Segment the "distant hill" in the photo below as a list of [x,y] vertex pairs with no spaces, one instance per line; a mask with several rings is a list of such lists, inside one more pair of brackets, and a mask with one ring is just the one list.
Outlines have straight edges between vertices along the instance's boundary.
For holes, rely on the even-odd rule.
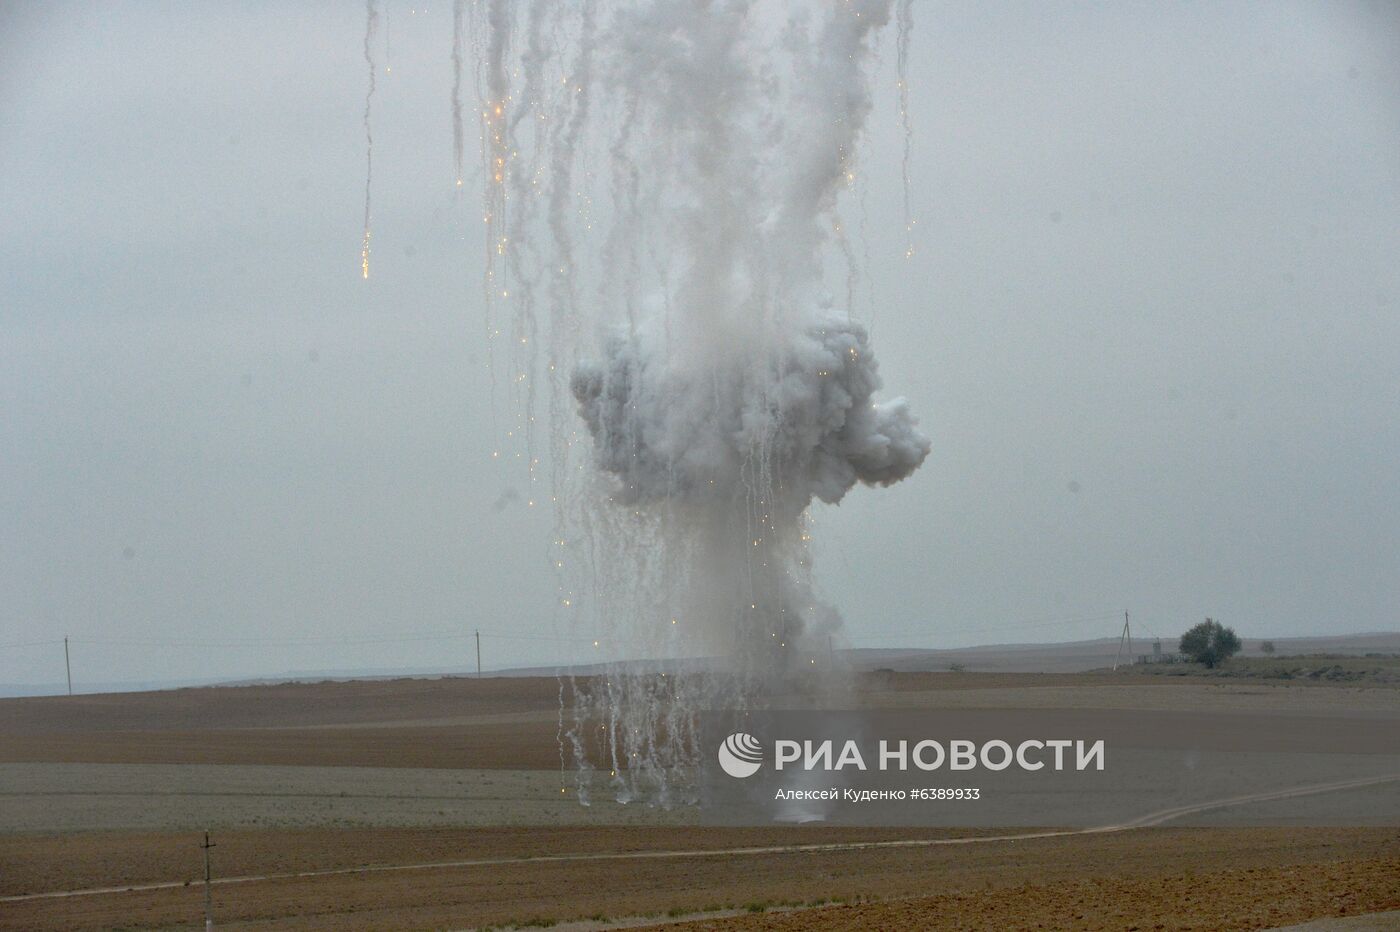
[[[943,650],[897,649],[856,649],[845,652],[858,670],[890,669],[902,672],[946,670],[955,663],[970,671],[1070,673],[1099,669],[1112,665],[1119,650],[1119,638],[1112,637],[1082,641],[1047,644],[1005,644]],[[1243,639],[1243,656],[1264,656],[1260,646],[1264,640],[1272,640],[1277,655],[1326,653],[1358,656],[1373,652],[1400,653],[1400,632],[1303,638]],[[1133,638],[1130,657],[1125,647],[1123,662],[1142,655],[1152,655],[1157,641],[1149,638]],[[1172,653],[1176,650],[1176,641],[1163,639],[1160,643],[1161,652]]]
[[[1002,644],[950,649],[886,648],[851,648],[835,652],[859,672],[886,669],[902,672],[948,671],[955,663],[966,671],[1022,673],[1077,673],[1111,666],[1119,649],[1119,638],[1111,637],[1074,642]],[[207,686],[269,685],[283,683],[416,678],[421,679],[474,676],[474,669],[408,669],[310,670],[235,680],[222,679],[75,684],[75,691],[82,694],[116,693]],[[1336,636],[1272,639],[1278,656],[1317,654],[1362,656],[1368,653],[1400,654],[1400,632],[1379,632]],[[604,671],[605,665],[590,664],[571,667],[553,666],[516,667],[485,671],[484,677],[553,677],[562,672],[583,676]],[[66,691],[63,684],[0,684],[0,697],[58,695]],[[712,666],[715,662],[700,659],[646,662],[647,669],[678,673]],[[1155,641],[1149,638],[1134,638],[1130,657],[1153,654]],[[1259,646],[1267,639],[1244,638],[1242,656],[1265,657]],[[1162,640],[1161,651],[1175,652],[1176,640]],[[1131,659],[1125,651],[1124,663]]]
[[[1111,666],[1119,649],[1119,638],[1112,637],[1072,642],[986,645],[952,649],[882,648],[855,648],[836,651],[858,671],[889,669],[902,672],[946,671],[955,663],[967,670],[984,672],[1075,673]],[[1264,640],[1273,640],[1277,655],[1326,653],[1359,656],[1371,652],[1400,653],[1400,631],[1304,638],[1243,639],[1243,656],[1264,656],[1260,646]],[[555,675],[561,667],[522,667],[490,672],[486,675],[520,676]],[[1131,652],[1125,648],[1122,663],[1154,651],[1155,639],[1133,638]],[[660,669],[676,673],[706,665],[705,661],[667,661]],[[575,674],[585,675],[602,671],[603,665],[586,665],[572,668]],[[1175,652],[1176,641],[1161,640],[1162,653]]]

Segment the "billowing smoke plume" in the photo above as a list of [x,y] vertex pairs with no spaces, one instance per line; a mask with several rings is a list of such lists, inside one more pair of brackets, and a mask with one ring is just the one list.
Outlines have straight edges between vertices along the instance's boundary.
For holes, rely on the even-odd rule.
[[693,372],[669,364],[668,357],[643,336],[632,339],[617,336],[605,345],[605,363],[579,365],[570,386],[594,441],[597,467],[616,477],[622,504],[674,501],[720,506],[747,485],[746,470],[756,457],[766,460],[777,512],[793,518],[814,499],[834,505],[857,483],[885,486],[907,477],[923,462],[931,447],[902,397],[879,404],[871,399],[881,383],[865,330],[857,324],[832,317],[791,335],[756,372],[746,366]]
[[[609,773],[619,798],[685,799],[673,782],[699,752],[688,739],[697,708],[752,708],[783,690],[834,677],[840,616],[818,598],[811,578],[810,505],[839,502],[857,483],[883,487],[911,475],[931,449],[904,400],[876,397],[882,383],[866,330],[852,319],[858,261],[840,214],[841,201],[859,182],[857,154],[870,112],[878,37],[893,17],[897,28],[893,115],[906,114],[909,5],[891,0],[529,0],[482,0],[471,7],[482,138],[488,336],[508,342],[506,380],[516,406],[509,436],[529,470],[526,504],[549,502],[557,520],[551,558],[559,573],[561,623],[593,647],[579,661],[618,661],[574,706],[574,720],[562,729],[584,795],[596,766]],[[537,397],[549,402],[547,450],[535,426]],[[844,266],[845,303],[824,296],[840,290],[830,266]],[[510,307],[511,321],[495,324],[494,307]],[[906,218],[897,248],[902,255],[912,220]]]

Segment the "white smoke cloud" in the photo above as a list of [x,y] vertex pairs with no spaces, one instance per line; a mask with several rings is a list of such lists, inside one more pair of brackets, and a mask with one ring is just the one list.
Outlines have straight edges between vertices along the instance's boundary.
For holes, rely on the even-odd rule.
[[594,441],[596,465],[617,479],[621,502],[634,504],[676,499],[693,504],[722,503],[750,484],[746,471],[756,458],[764,458],[780,514],[796,515],[814,499],[835,505],[857,482],[885,487],[908,476],[926,459],[931,447],[903,397],[880,403],[872,399],[882,383],[866,332],[859,324],[829,317],[784,340],[758,372],[745,363],[703,372],[670,365],[667,355],[646,339],[616,338],[607,344],[605,362],[578,366],[570,384]]

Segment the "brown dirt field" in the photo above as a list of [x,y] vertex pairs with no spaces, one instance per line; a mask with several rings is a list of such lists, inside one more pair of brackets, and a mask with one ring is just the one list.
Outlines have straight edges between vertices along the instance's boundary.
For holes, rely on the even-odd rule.
[[[1070,927],[1259,928],[1400,906],[1400,829],[1157,829],[953,846],[711,854],[619,859],[618,852],[709,851],[726,848],[953,835],[939,830],[802,828],[716,829],[688,825],[562,826],[551,816],[535,827],[367,828],[255,828],[217,832],[216,877],[501,858],[508,863],[266,879],[214,887],[215,911],[221,926],[290,929],[411,929],[649,915],[835,900],[877,903],[707,920],[721,928],[883,927],[968,928]],[[558,681],[548,678],[377,681],[237,687],[138,694],[0,700],[0,763],[323,765],[493,770],[557,770]],[[1205,683],[1189,676],[1149,684],[1134,676],[932,673],[865,677],[850,706],[1171,710],[1339,716],[1388,728],[1400,710],[1400,691],[1377,688]],[[192,832],[90,832],[0,835],[0,895],[195,879],[199,870],[198,836]],[[167,889],[0,903],[0,929],[188,928],[202,917],[202,889],[196,884]],[[63,804],[80,818],[87,796]],[[583,855],[571,860],[524,860],[559,854]]]
[[471,714],[558,710],[560,685],[552,678],[505,677],[372,680],[196,688],[130,693],[0,699],[0,733],[8,735],[66,732],[156,731],[317,726],[413,721]]
[[557,720],[391,728],[372,727],[232,729],[201,731],[66,731],[58,733],[0,737],[0,762],[234,764],[487,769],[558,769]]
[[559,682],[549,678],[443,678],[282,684],[185,689],[139,693],[0,699],[0,762],[232,764],[500,769],[549,769],[558,767]]
[[[201,731],[207,729],[290,728],[383,723],[460,724],[463,716],[528,712],[558,713],[560,681],[549,677],[448,678],[368,680],[193,688],[144,692],[0,699],[0,734],[7,736],[130,731]],[[1218,679],[1189,676],[1145,680],[1130,674],[902,673],[859,675],[857,693],[956,691],[992,689],[1128,686],[1138,689],[1225,685]],[[1299,684],[1295,688],[1332,689],[1328,684]]]
[[[302,765],[495,769],[550,769],[558,766],[559,682],[553,678],[414,679],[311,683],[187,689],[141,693],[0,699],[0,763],[45,762]],[[1400,690],[1381,688],[1229,684],[1192,677],[1149,678],[1127,674],[1035,674],[913,673],[863,675],[846,706],[942,708],[1105,708],[1315,712],[1341,708],[1393,714],[1400,712]]]
[[[382,829],[323,829],[216,832],[218,875],[267,874],[391,864],[486,858],[519,858],[563,852],[576,853],[646,851],[676,848],[697,849],[888,840],[940,836],[925,829],[843,829],[819,826],[751,828],[589,826],[564,828]],[[115,832],[0,837],[0,896],[104,886],[118,886],[195,878],[202,871],[198,847],[203,835],[189,832]],[[988,832],[948,831],[946,838],[992,833]]]
[[[1159,830],[943,847],[688,856],[672,859],[545,861],[271,880],[215,887],[214,902],[219,925],[253,929],[413,929],[626,916],[837,900],[877,900],[889,902],[710,921],[717,928],[985,928],[1128,928],[1264,928],[1324,916],[1395,908],[1400,889],[1400,833],[1395,830],[1196,830]],[[246,833],[217,838],[216,874],[451,858],[748,846],[782,840],[807,843],[832,837],[832,829],[740,830],[697,829],[590,829],[448,832],[314,832]],[[5,840],[0,860],[8,877],[18,861],[31,884],[65,887],[113,877],[179,879],[195,875],[199,853],[195,836],[80,835],[63,838]],[[203,890],[196,884],[176,889],[0,904],[0,929],[162,928],[199,921]]]
[[1320,917],[1351,916],[1400,909],[1400,858],[1347,859],[1328,864],[1239,869],[1148,878],[1107,878],[920,898],[898,902],[836,905],[820,909],[771,914],[767,913],[648,927],[697,932],[704,930],[822,930],[828,932],[882,928],[985,930],[992,932],[1013,929],[1139,930],[1154,929],[1238,930],[1267,929]]

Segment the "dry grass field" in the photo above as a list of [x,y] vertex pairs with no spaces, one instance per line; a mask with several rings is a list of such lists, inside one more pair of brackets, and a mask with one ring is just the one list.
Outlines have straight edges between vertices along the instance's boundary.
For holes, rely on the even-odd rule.
[[[694,814],[601,802],[585,809],[562,792],[558,753],[559,684],[550,677],[324,683],[180,690],[156,693],[0,700],[0,929],[187,928],[202,921],[201,831],[215,834],[213,908],[220,927],[296,929],[418,929],[519,925],[602,928],[684,922],[702,928],[1240,928],[1271,928],[1318,919],[1400,909],[1400,828],[1157,828],[1011,839],[1016,832],[806,827],[716,828],[695,824]],[[1234,681],[1196,676],[949,674],[876,674],[861,680],[853,704],[899,708],[1121,709],[1145,713],[1200,709],[1260,723],[1316,721],[1319,736],[1333,720],[1400,734],[1400,691],[1391,683]]]

